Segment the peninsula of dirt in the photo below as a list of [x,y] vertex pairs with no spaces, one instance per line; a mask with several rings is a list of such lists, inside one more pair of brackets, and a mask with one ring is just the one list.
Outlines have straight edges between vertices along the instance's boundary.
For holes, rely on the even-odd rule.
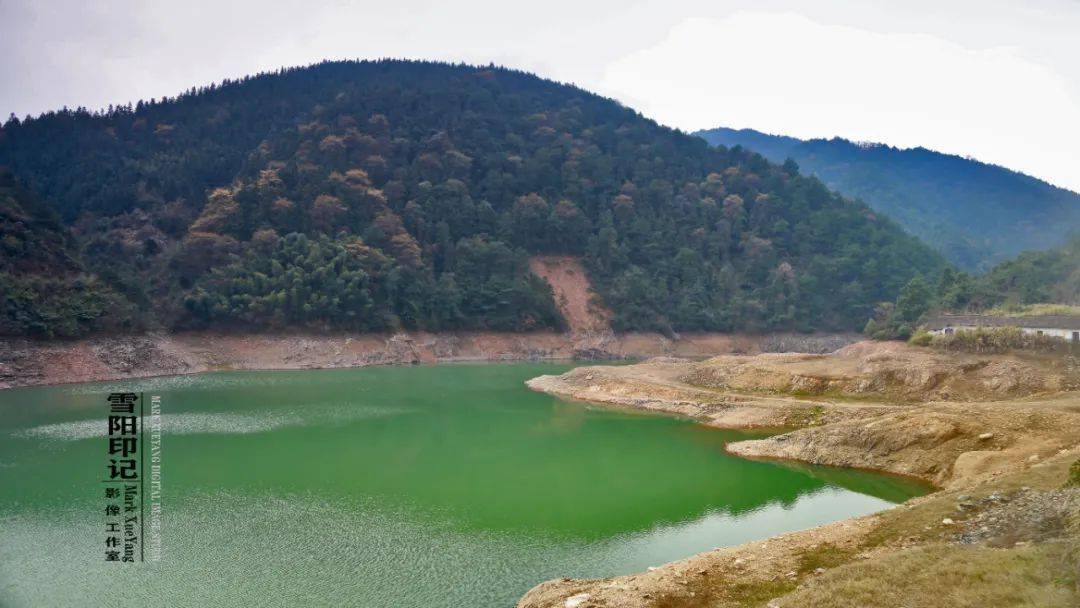
[[742,456],[871,469],[915,477],[934,484],[939,491],[877,514],[735,547],[719,549],[633,575],[594,580],[559,579],[538,585],[521,600],[518,608],[866,606],[1077,606],[1080,593],[1080,385],[1073,360],[1032,355],[956,355],[894,343],[863,342],[826,354],[724,355],[697,362],[663,356],[637,365],[580,367],[560,376],[543,376],[529,381],[529,387],[574,399],[691,417],[707,425],[729,428],[783,427],[787,432],[762,439],[728,444],[728,451]]

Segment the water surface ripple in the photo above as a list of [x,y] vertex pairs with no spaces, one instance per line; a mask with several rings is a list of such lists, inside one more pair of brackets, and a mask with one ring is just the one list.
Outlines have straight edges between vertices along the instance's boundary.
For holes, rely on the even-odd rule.
[[[523,384],[527,378],[570,368],[553,364],[467,364],[414,367],[231,373],[0,391],[0,530],[0,606],[336,606],[389,607],[511,606],[530,586],[554,576],[595,577],[633,572],[719,546],[736,544],[878,510],[925,490],[906,481],[862,472],[741,460],[724,454],[724,444],[748,435],[702,428],[687,421],[593,408],[529,391]],[[165,501],[164,561],[128,566],[104,563],[101,483],[105,465],[105,394],[118,389],[161,395],[163,401]]]

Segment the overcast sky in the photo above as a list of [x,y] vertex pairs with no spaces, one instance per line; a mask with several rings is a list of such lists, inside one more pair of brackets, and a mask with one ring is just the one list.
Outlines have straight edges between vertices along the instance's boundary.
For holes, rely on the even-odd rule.
[[896,2],[777,0],[510,1],[194,0],[161,2],[118,0],[0,0],[0,112],[22,116],[65,106],[98,107],[180,92],[194,85],[329,58],[405,57],[502,64],[581,86],[619,100],[662,123],[688,130],[717,126],[746,127],[803,137],[844,137],[908,147],[921,146],[1000,164],[1080,192],[1080,0],[945,0]]

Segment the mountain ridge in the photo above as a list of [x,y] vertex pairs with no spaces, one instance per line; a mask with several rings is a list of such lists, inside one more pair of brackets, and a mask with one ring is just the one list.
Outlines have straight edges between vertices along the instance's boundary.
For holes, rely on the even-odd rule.
[[740,146],[759,152],[776,163],[792,158],[804,172],[817,176],[838,192],[861,200],[892,217],[913,234],[932,244],[952,262],[969,271],[984,271],[1026,250],[1045,249],[1064,242],[1070,231],[1080,229],[1080,194],[1006,168],[957,155],[938,152],[922,147],[900,149],[886,144],[852,141],[837,137],[804,140],[788,136],[767,134],[751,129],[720,128],[695,132],[713,145]]
[[609,99],[512,69],[386,60],[321,62],[192,90],[180,96],[92,113],[81,109],[53,112],[27,121],[9,120],[0,132],[0,161],[58,212],[76,239],[79,256],[109,287],[145,308],[144,324],[174,329],[457,330],[523,331],[564,326],[548,284],[528,271],[530,255],[580,255],[616,330],[693,331],[856,330],[878,301],[891,299],[914,274],[937,274],[942,259],[880,214],[828,191],[821,182],[776,165],[751,152],[712,149],[700,139],[658,124]]

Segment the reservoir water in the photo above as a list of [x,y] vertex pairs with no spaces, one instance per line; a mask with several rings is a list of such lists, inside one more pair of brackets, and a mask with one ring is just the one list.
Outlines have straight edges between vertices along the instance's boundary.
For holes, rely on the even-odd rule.
[[[270,372],[236,372],[0,391],[0,607],[162,606],[509,607],[532,585],[553,577],[597,577],[635,572],[720,546],[731,545],[879,510],[927,490],[905,480],[862,472],[744,460],[724,454],[724,443],[751,435],[704,428],[685,420],[602,409],[529,391],[522,382],[537,375],[563,372],[571,365],[531,364],[477,364]],[[163,554],[160,562],[129,565],[105,562],[102,486],[107,464],[106,395],[121,390],[162,396]]]

